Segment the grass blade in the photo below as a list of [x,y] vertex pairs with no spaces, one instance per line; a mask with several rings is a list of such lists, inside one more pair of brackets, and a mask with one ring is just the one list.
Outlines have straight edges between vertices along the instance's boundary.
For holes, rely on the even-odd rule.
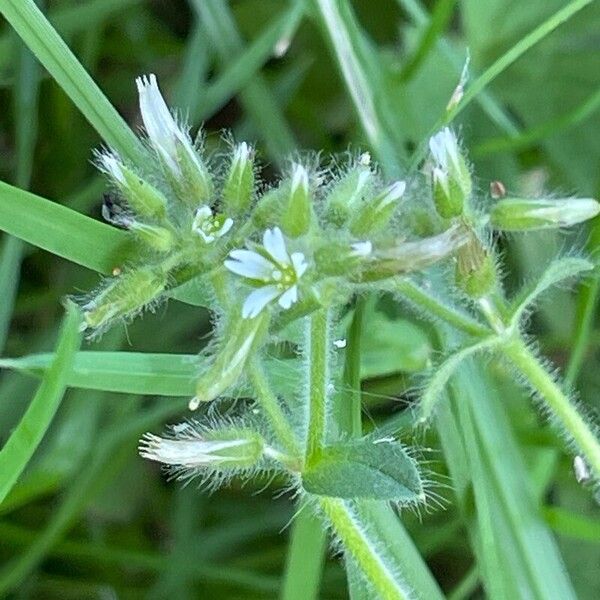
[[66,388],[68,375],[71,368],[72,362],[81,340],[79,329],[81,316],[76,307],[71,303],[67,309],[67,313],[60,336],[55,356],[44,377],[43,381],[20,422],[0,452],[0,472],[2,476],[0,483],[0,504],[10,491],[32,456],[43,437],[61,401]]
[[0,0],[0,11],[35,55],[75,104],[107,144],[134,162],[139,161],[144,152],[141,143],[96,84],[32,0]]
[[125,232],[80,214],[70,209],[0,181],[0,228],[10,234],[43,249],[81,265],[104,274],[110,274],[114,267],[122,265],[132,252],[132,240]]

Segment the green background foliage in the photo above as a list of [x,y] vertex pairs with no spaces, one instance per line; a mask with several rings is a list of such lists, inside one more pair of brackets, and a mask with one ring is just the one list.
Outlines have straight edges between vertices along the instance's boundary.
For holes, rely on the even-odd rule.
[[[535,196],[550,192],[598,197],[600,190],[600,55],[598,2],[550,0],[339,0],[333,13],[322,10],[325,2],[294,0],[56,0],[38,4],[110,101],[106,101],[42,24],[20,13],[18,0],[0,0],[0,9],[13,24],[1,23],[0,49],[0,228],[4,231],[0,253],[0,343],[3,347],[0,402],[0,503],[0,594],[23,598],[265,598],[348,598],[348,583],[340,557],[323,556],[324,534],[308,514],[296,515],[291,497],[277,494],[283,481],[237,484],[213,494],[167,482],[157,466],[137,457],[139,435],[181,418],[193,388],[191,356],[207,341],[211,318],[196,288],[178,290],[167,306],[78,349],[72,307],[63,320],[63,296],[91,289],[132,253],[124,234],[99,222],[104,182],[91,163],[92,149],[106,142],[135,157],[138,143],[110,105],[135,129],[139,124],[134,78],[142,73],[156,73],[169,100],[195,127],[204,122],[208,148],[218,149],[222,128],[257,144],[268,180],[290,152],[314,149],[338,153],[368,148],[390,176],[401,176],[422,157],[425,139],[445,120],[445,107],[459,79],[468,48],[472,68],[465,98],[454,120],[468,149],[482,192],[496,179],[515,195]],[[440,507],[434,502],[419,514],[403,510],[401,529],[392,511],[377,511],[367,503],[357,509],[399,542],[389,549],[423,598],[438,594],[414,561],[413,542],[445,594],[453,598],[600,598],[600,523],[592,494],[574,481],[571,458],[501,361],[465,363],[452,381],[434,428],[412,431],[414,384],[446,345],[459,342],[450,333],[431,326],[419,312],[385,299],[366,303],[361,362],[364,428],[418,445]],[[599,336],[595,320],[598,279],[592,274],[580,286],[548,293],[529,321],[543,352],[565,371],[587,412],[598,410]],[[508,291],[533,278],[568,243],[594,254],[600,237],[599,219],[568,234],[549,232],[502,238]],[[282,385],[293,391],[297,376],[275,360],[267,367]],[[369,598],[349,563],[351,598]],[[45,63],[51,78],[23,45],[13,27]]]

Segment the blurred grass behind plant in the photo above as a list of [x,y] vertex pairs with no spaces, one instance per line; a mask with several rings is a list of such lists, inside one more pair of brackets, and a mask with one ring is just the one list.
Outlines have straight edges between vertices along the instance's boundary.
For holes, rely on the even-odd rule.
[[[185,0],[57,0],[43,4],[49,19],[127,122],[138,126],[134,77],[155,71],[173,105],[180,107],[195,127],[204,122],[209,146],[217,148],[222,128],[232,129],[237,139],[256,140],[269,172],[294,149],[342,153],[350,147],[371,149],[390,174],[402,174],[439,119],[458,80],[468,48],[471,58],[471,82],[566,5],[583,8],[553,31],[548,30],[469,103],[456,119],[483,189],[498,179],[512,192],[534,195],[549,191],[599,197],[600,184],[600,7],[597,2],[490,0],[362,0],[338,2],[340,22],[328,22],[317,2]],[[257,496],[237,486],[210,496],[190,486],[168,485],[158,469],[136,456],[138,434],[184,413],[184,399],[134,395],[70,388],[31,463],[0,507],[0,594],[23,598],[149,597],[276,598],[283,585],[293,505],[287,497],[272,498],[275,485]],[[544,422],[498,364],[482,364],[484,368],[465,368],[456,380],[437,427],[420,440],[435,471],[452,478],[437,488],[447,507],[418,515],[402,512],[402,521],[445,593],[456,599],[487,596],[511,598],[513,584],[522,598],[567,597],[559,588],[547,591],[559,560],[549,531],[553,529],[577,598],[600,598],[600,530],[597,505],[573,477],[570,460]],[[0,178],[98,219],[104,185],[90,161],[101,139],[4,21],[0,34]],[[95,287],[99,275],[3,234],[0,262],[0,342],[9,357],[52,351],[57,340],[63,296]],[[383,306],[389,318],[365,332],[363,400],[368,411],[366,421],[396,430],[408,416],[401,411],[410,399],[411,378],[439,348],[437,334],[418,316],[389,302]],[[531,319],[543,351],[565,370],[587,408],[598,410],[599,358],[595,312],[596,278],[572,290],[553,291]],[[176,301],[83,349],[193,354],[210,330],[209,315],[202,309]],[[509,238],[506,248],[510,288],[530,277],[567,243],[567,233]],[[34,397],[37,380],[18,370],[2,372],[0,383],[0,444],[4,444]],[[309,553],[289,563],[285,598],[309,598],[319,571]],[[319,598],[348,598],[343,565],[334,556],[326,558]],[[570,236],[577,246],[596,252],[600,223],[596,222]],[[336,34],[348,35],[354,55],[336,56]],[[344,68],[344,60],[355,61],[364,80]]]

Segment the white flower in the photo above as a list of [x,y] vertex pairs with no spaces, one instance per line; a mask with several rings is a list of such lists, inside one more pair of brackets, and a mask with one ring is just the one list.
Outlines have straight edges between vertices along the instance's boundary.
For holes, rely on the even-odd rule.
[[231,218],[220,215],[215,215],[209,206],[204,205],[199,208],[196,211],[192,226],[193,231],[202,237],[205,243],[210,243],[223,236],[231,229],[233,222]]
[[277,300],[280,306],[285,309],[289,308],[297,301],[298,293],[297,283],[308,267],[304,256],[301,252],[288,253],[283,236],[279,228],[265,230],[263,238],[264,253],[241,249],[232,251],[229,255],[230,259],[225,261],[225,267],[232,272],[249,280],[249,282],[258,287],[245,300],[242,310],[242,318],[254,318],[271,302]]
[[157,152],[175,175],[180,175],[179,158],[179,153],[183,150],[191,161],[200,168],[199,162],[188,134],[178,125],[164,100],[159,89],[155,75],[151,73],[148,77],[144,76],[136,79],[141,114],[145,129],[152,144]]
[[356,257],[364,257],[369,256],[372,252],[372,244],[369,240],[362,242],[351,243],[351,256]]
[[180,439],[164,438],[148,433],[144,435],[140,441],[139,452],[142,457],[169,465],[183,466],[191,468],[212,465],[216,465],[236,460],[239,458],[231,453],[231,449],[241,447],[249,443],[248,439],[214,440],[204,440],[199,435],[186,432],[186,436]]

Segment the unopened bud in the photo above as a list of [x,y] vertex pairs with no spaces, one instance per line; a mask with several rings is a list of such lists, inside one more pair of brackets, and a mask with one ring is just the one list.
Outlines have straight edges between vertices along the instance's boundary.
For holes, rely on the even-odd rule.
[[350,243],[340,242],[332,242],[322,246],[315,251],[314,258],[316,270],[321,274],[325,276],[349,276],[354,271],[364,267],[366,258],[370,257],[373,251],[372,243],[369,241]]
[[457,286],[461,289],[471,298],[480,298],[486,295],[492,291],[496,284],[497,277],[494,259],[490,252],[486,249],[478,238],[471,234],[470,240],[458,251],[455,278]]
[[115,154],[99,154],[100,168],[113,179],[126,199],[129,206],[138,217],[156,219],[160,221],[165,220],[167,213],[167,200],[164,194],[140,177],[130,169],[121,163]]
[[309,175],[304,166],[297,164],[294,168],[287,205],[283,217],[281,225],[284,232],[290,237],[298,237],[308,232],[312,218],[312,199],[309,184]]
[[369,184],[373,177],[373,173],[368,166],[362,163],[362,156],[358,166],[351,170],[338,181],[330,192],[326,200],[327,217],[329,221],[338,226],[344,225],[353,215],[357,205],[364,197],[368,192]]
[[430,139],[429,144],[432,157],[435,163],[432,172],[433,195],[436,208],[441,216],[445,218],[450,218],[458,216],[463,213],[464,205],[472,191],[471,175],[458,146],[458,142],[454,134],[449,128],[445,128]]
[[180,469],[193,470],[189,472],[182,472],[182,476],[193,476],[195,470],[208,469],[230,470],[251,468],[259,463],[263,456],[265,445],[263,438],[256,431],[236,426],[219,429],[204,428],[193,422],[172,427],[168,437],[161,437],[148,433],[144,435],[140,441],[139,452],[142,457]]
[[144,268],[127,272],[116,279],[112,280],[106,288],[92,300],[82,307],[84,312],[84,319],[87,327],[97,329],[115,319],[126,316],[137,311],[160,295],[167,285],[167,275],[158,269]]
[[165,172],[178,197],[184,204],[194,207],[208,202],[212,194],[212,182],[205,165],[201,161],[187,133],[175,120],[168,108],[158,87],[156,77],[152,74],[147,77],[140,77],[136,80],[139,96],[140,109],[143,122],[151,143],[165,168]]
[[228,213],[234,215],[239,214],[248,209],[251,203],[254,189],[254,163],[252,150],[245,141],[236,147],[234,152],[228,174],[223,186],[223,204]]
[[591,219],[600,213],[600,205],[595,199],[587,198],[552,199],[537,199],[505,198],[493,205],[490,214],[490,224],[496,229],[504,231],[526,231],[566,227]]
[[468,242],[469,236],[462,227],[454,226],[441,234],[415,241],[401,243],[391,248],[374,251],[368,264],[368,268],[364,269],[361,274],[361,281],[373,281],[415,271],[419,271],[453,254]]
[[190,410],[195,410],[203,402],[212,401],[237,382],[240,377],[249,358],[253,355],[266,333],[269,320],[269,311],[263,311],[253,318],[243,319],[230,323],[223,335],[223,344],[217,353],[210,367],[200,376],[196,386],[196,395],[189,403]]
[[358,209],[351,221],[350,228],[352,233],[357,236],[363,236],[379,230],[388,224],[396,208],[406,189],[406,181],[397,181],[382,191],[373,198],[364,202],[362,206]]
[[145,224],[139,222],[133,221],[128,223],[129,230],[133,232],[141,242],[151,249],[162,253],[169,252],[173,247],[175,241],[173,234],[170,230],[163,227]]
[[289,185],[281,184],[277,187],[269,190],[262,195],[252,214],[252,223],[259,229],[266,229],[275,225],[279,225],[282,217],[283,213],[289,194]]

